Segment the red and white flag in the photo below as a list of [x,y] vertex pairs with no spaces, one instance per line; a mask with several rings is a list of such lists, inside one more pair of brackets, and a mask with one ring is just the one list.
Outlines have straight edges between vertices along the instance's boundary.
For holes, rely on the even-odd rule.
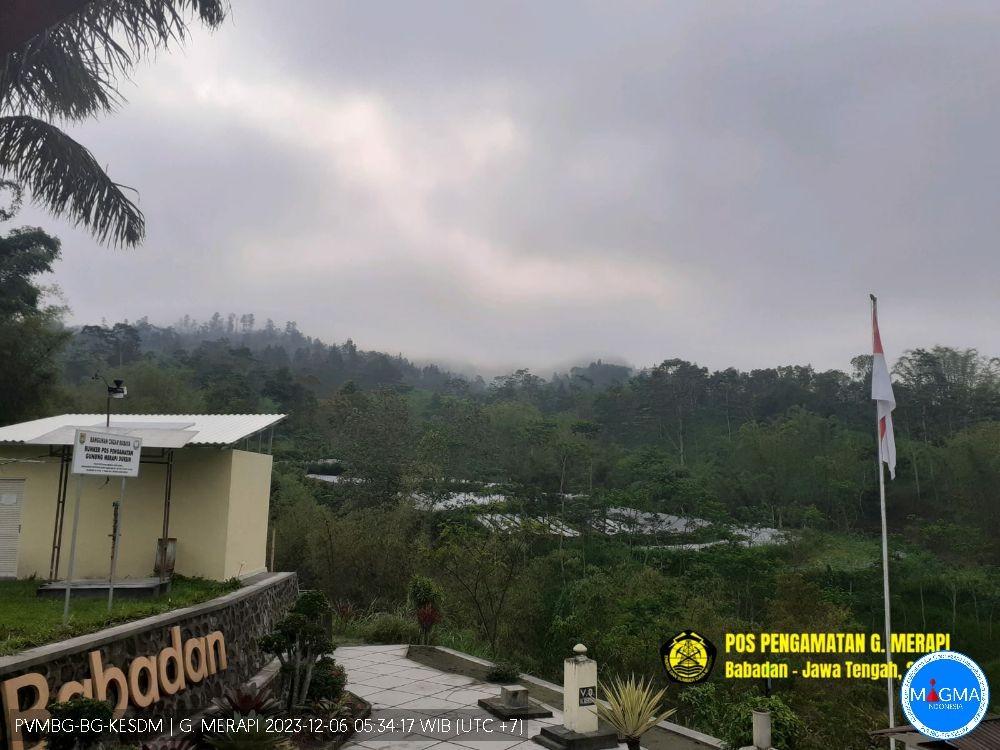
[[877,410],[880,453],[881,460],[887,464],[890,472],[890,477],[894,479],[896,463],[896,453],[891,413],[896,407],[889,371],[883,349],[878,326],[876,298],[872,295],[873,354],[872,371],[872,399],[876,402]]

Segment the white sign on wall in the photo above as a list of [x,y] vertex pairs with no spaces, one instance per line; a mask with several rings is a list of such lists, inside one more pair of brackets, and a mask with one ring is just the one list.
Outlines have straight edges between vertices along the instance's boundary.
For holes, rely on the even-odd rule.
[[138,476],[141,450],[141,438],[95,431],[87,429],[77,429],[75,433],[72,466],[72,473],[88,475],[134,477]]

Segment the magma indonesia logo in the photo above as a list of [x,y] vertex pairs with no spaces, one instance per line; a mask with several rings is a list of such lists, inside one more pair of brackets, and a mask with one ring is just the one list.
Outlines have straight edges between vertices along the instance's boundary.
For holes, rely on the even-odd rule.
[[716,656],[716,647],[708,640],[691,629],[678,634],[661,646],[660,655],[669,678],[673,681],[685,684],[695,684],[706,680],[712,671]]
[[907,719],[918,732],[935,739],[955,739],[970,733],[985,716],[989,703],[989,687],[984,673],[975,662],[963,654],[951,651],[938,651],[926,655],[915,661],[904,677],[901,692],[901,704]]

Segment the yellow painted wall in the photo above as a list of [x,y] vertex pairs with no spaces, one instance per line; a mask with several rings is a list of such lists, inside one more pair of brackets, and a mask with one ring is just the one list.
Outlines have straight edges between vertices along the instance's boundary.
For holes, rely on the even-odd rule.
[[266,570],[266,553],[272,459],[269,455],[233,450],[231,491],[229,505],[228,531],[225,567],[226,577],[251,575]]
[[[244,575],[264,569],[271,462],[271,456],[213,448],[186,448],[175,451],[169,536],[177,538],[175,573],[221,580],[236,575],[241,561],[245,561]],[[58,458],[48,458],[45,446],[0,446],[0,458],[39,459],[41,463],[0,462],[0,479],[26,479],[18,554],[18,577],[48,578],[54,525],[59,467]],[[151,577],[156,553],[156,542],[162,530],[165,466],[143,463],[138,477],[126,480],[118,577]],[[83,477],[75,578],[106,578],[110,568],[112,503],[120,494],[121,478]],[[59,577],[67,575],[77,476],[69,476]],[[160,450],[144,451],[144,459],[154,460]]]
[[[53,524],[59,468],[59,458],[48,458],[48,447],[0,446],[0,458],[5,459],[0,465],[0,478],[25,480],[25,495],[21,518],[21,533],[18,548],[18,577],[26,577],[36,573],[41,578],[48,577],[53,530]],[[30,460],[31,463],[10,462],[6,459]]]
[[[233,451],[208,448],[188,448],[175,451],[169,536],[177,539],[175,572],[181,575],[203,577],[215,580],[223,580],[228,577],[224,571],[225,551],[227,541],[226,524],[229,511],[229,487]],[[162,525],[162,499],[159,521]],[[159,538],[161,531],[153,538]]]

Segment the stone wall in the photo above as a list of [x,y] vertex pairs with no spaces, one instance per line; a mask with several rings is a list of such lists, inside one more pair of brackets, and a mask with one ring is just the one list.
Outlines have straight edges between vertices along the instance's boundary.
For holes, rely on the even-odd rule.
[[[31,673],[44,675],[53,702],[61,687],[71,681],[80,681],[91,677],[88,654],[99,649],[104,669],[117,667],[127,672],[135,657],[155,657],[162,649],[171,646],[171,628],[180,627],[181,641],[206,636],[214,631],[221,631],[225,640],[227,666],[173,694],[161,694],[161,700],[142,710],[142,716],[176,716],[180,713],[202,710],[226,689],[248,681],[271,659],[256,647],[257,640],[272,629],[294,601],[298,593],[297,580],[294,572],[259,575],[242,588],[224,596],[196,605],[0,658],[0,685],[12,678]],[[22,709],[31,696],[22,696]],[[130,704],[129,715],[137,710]]]

